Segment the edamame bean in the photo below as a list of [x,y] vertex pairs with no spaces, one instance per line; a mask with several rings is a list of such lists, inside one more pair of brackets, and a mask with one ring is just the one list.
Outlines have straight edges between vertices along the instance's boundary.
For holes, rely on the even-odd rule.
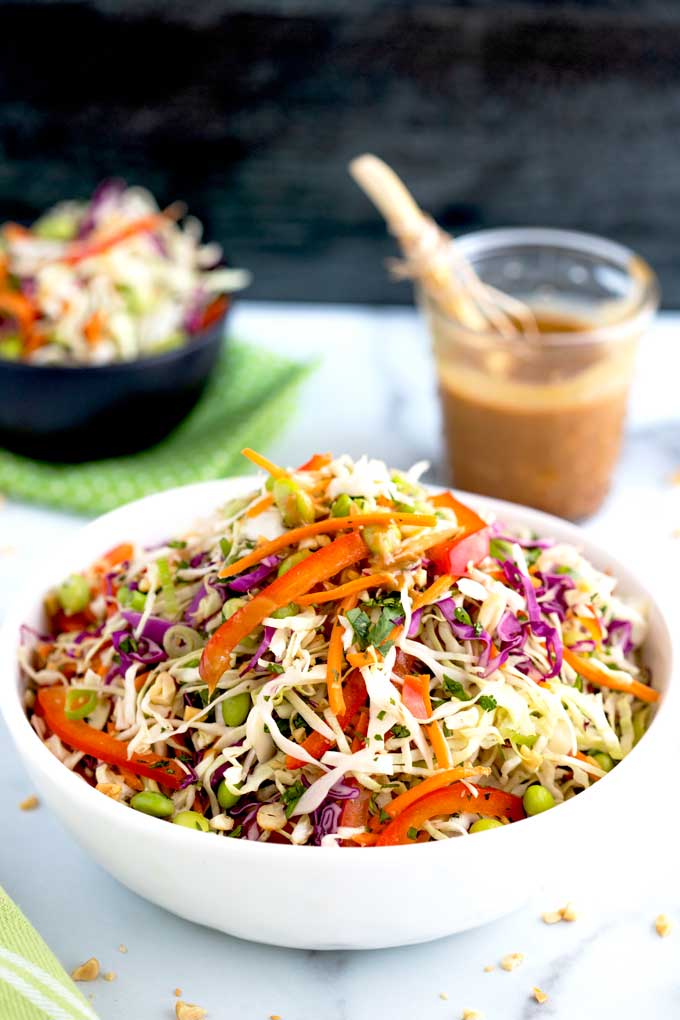
[[246,604],[247,599],[237,597],[226,600],[222,609],[222,614],[225,621],[229,619],[239,609]]
[[160,793],[153,791],[143,791],[134,795],[130,801],[130,805],[133,809],[152,816],[160,818],[167,818],[172,816],[174,812],[174,805],[172,800]]
[[612,757],[607,752],[595,752],[592,756],[596,763],[606,772],[611,771],[614,767],[615,763]]
[[311,555],[311,550],[307,549],[303,549],[286,557],[278,567],[277,576],[280,577],[286,573],[293,567],[307,558]]
[[342,493],[334,500],[331,506],[330,513],[332,517],[342,517],[349,516],[352,505],[352,500],[350,496],[345,493]]
[[232,793],[230,789],[227,786],[224,780],[222,780],[219,785],[217,795],[218,802],[223,809],[228,810],[236,804],[240,798],[239,794]]
[[271,617],[277,619],[283,619],[297,615],[300,611],[298,606],[294,603],[290,603],[272,612]]
[[314,504],[312,499],[297,482],[289,478],[280,478],[275,480],[273,488],[274,501],[281,514],[286,527],[295,527],[313,522],[315,518]]
[[480,818],[470,827],[469,832],[474,833],[496,828],[498,827],[502,827],[503,823],[496,819],[490,818]]
[[536,815],[552,808],[555,806],[555,800],[549,790],[539,784],[533,784],[526,789],[523,798],[523,805],[527,815],[531,816]]
[[179,813],[172,819],[173,823],[181,826],[206,832],[210,831],[208,820],[202,815],[195,811],[187,810]]
[[84,576],[77,574],[73,574],[64,581],[59,587],[57,593],[58,600],[62,608],[67,615],[72,615],[85,609],[90,601],[90,591],[89,586]]
[[251,695],[247,692],[243,692],[222,702],[222,714],[225,725],[231,727],[236,727],[242,725],[245,721],[249,713],[252,706]]

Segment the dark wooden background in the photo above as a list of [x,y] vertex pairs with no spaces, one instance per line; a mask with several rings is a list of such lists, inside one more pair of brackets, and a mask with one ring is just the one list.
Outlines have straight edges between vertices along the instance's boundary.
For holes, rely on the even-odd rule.
[[375,213],[345,173],[349,157],[368,148],[390,160],[438,219],[453,230],[508,224],[551,224],[602,232],[638,248],[660,272],[667,306],[680,306],[680,3],[675,0],[539,0],[505,3],[483,0],[455,3],[331,0],[196,0],[17,0],[0,3],[0,218],[28,219],[58,197],[84,195],[101,177],[116,174],[152,188],[163,202],[183,196],[236,262],[256,271],[251,297],[378,302],[410,300],[409,288],[389,282],[381,262],[393,250]]

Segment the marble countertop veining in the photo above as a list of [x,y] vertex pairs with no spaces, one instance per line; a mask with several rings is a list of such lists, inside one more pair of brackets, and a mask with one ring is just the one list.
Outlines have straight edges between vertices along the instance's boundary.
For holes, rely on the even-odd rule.
[[[22,814],[17,807],[32,788],[0,726],[0,879],[69,969],[93,954],[118,978],[90,986],[101,1020],[170,1020],[174,1015],[174,989],[208,1009],[211,1020],[265,1020],[273,1014],[285,1020],[402,1020],[416,1015],[426,1020],[456,1020],[467,1009],[480,1011],[486,1020],[531,1020],[542,1016],[565,1020],[629,1020],[680,1017],[680,885],[676,878],[679,828],[672,798],[666,818],[651,817],[634,805],[626,846],[593,846],[584,835],[582,858],[566,861],[556,846],[552,878],[530,891],[526,908],[490,926],[420,946],[374,952],[305,952],[249,944],[177,919],[125,890],[88,859],[44,807]],[[399,465],[430,459],[430,479],[445,482],[429,346],[414,312],[406,309],[243,304],[234,316],[235,330],[241,337],[302,357],[324,355],[319,371],[305,383],[297,416],[267,452],[285,464],[304,461],[312,447],[356,454],[366,451]],[[680,541],[672,536],[680,524],[680,487],[669,484],[680,465],[680,427],[677,398],[680,316],[664,315],[644,343],[635,380],[626,445],[611,497],[586,529],[641,572],[656,591],[669,598],[680,563]],[[8,502],[0,513],[0,613],[9,603],[32,561],[82,524],[82,518]],[[576,922],[544,926],[540,914],[572,900],[578,915]],[[499,959],[511,951],[524,953],[522,965],[510,974],[498,967]],[[659,912],[676,921],[676,930],[662,940],[653,928]],[[408,881],[395,891],[395,911],[408,910]],[[550,996],[542,1006],[532,997],[533,985]],[[643,836],[651,824],[655,831],[653,855]]]

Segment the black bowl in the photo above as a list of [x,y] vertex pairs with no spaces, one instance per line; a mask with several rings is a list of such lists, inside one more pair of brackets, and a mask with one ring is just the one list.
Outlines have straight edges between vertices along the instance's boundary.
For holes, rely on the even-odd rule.
[[54,462],[80,462],[134,453],[155,444],[176,427],[194,406],[203,392],[222,350],[226,313],[194,336],[186,345],[163,354],[130,361],[99,366],[42,366],[0,359],[0,447],[37,459]]

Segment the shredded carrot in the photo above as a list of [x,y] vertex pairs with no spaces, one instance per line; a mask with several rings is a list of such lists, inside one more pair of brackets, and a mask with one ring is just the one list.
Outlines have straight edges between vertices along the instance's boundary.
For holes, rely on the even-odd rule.
[[103,329],[105,322],[105,314],[100,310],[96,310],[90,317],[85,324],[83,330],[87,343],[91,346],[96,346],[102,338],[103,334]]
[[19,224],[12,222],[6,222],[2,229],[3,236],[10,242],[25,240],[35,240],[35,237],[31,230]]
[[[330,637],[327,659],[327,688],[329,704],[332,712],[337,716],[343,715],[346,709],[344,698],[342,691],[343,637],[343,627],[336,617]],[[341,612],[345,612],[355,607],[357,600],[356,594],[350,594],[344,600],[341,607]]]
[[286,477],[288,473],[282,468],[272,462],[262,455],[250,448],[244,448],[240,453],[257,466],[263,469],[274,478],[281,478]]
[[412,601],[412,611],[415,611],[426,605],[436,602],[454,583],[453,579],[449,574],[444,574],[439,577],[423,592],[416,595]]
[[580,751],[578,751],[572,756],[585,763],[599,768],[600,767],[593,757],[587,755]]
[[386,806],[385,810],[392,818],[396,817],[409,806],[417,800],[430,793],[458,781],[490,774],[490,769],[483,767],[460,766],[437,773],[423,780],[417,785],[409,789],[395,798]]
[[16,322],[19,328],[24,335],[29,333],[36,318],[36,309],[28,297],[19,291],[9,290],[2,290],[0,294],[0,312],[11,316]]
[[57,260],[72,266],[87,258],[102,254],[118,244],[142,233],[151,233],[169,221],[168,213],[159,213],[145,216],[129,223],[119,229],[104,236],[94,237],[90,240],[73,242],[68,246],[64,255]]
[[256,517],[268,509],[273,503],[273,495],[269,493],[257,502],[247,511],[245,516],[251,518]]
[[347,657],[348,661],[353,667],[358,668],[375,665],[383,661],[383,657],[379,651],[371,645],[365,652],[348,653]]
[[220,577],[228,577],[239,573],[289,545],[294,545],[309,537],[320,534],[331,534],[339,531],[357,529],[368,525],[385,524],[390,522],[411,524],[422,527],[435,527],[436,521],[435,516],[386,512],[373,512],[345,517],[329,518],[286,531],[280,536],[270,541],[262,543],[249,553],[237,561],[224,567],[220,573]]
[[359,713],[358,721],[355,726],[355,733],[351,745],[351,750],[354,754],[365,745],[365,739],[368,729],[370,718],[369,712],[366,708],[362,708]]
[[351,837],[351,841],[354,842],[359,846],[373,846],[376,842],[378,838],[378,833],[367,833],[357,833]]
[[[402,691],[402,699],[407,708],[416,716],[429,717],[432,713],[432,707],[430,695],[430,678],[427,674],[405,676]],[[439,767],[448,770],[451,766],[450,750],[442,732],[439,722],[436,720],[424,726],[432,744]]]
[[651,687],[634,680],[628,682],[611,676],[601,664],[576,654],[565,646],[563,653],[565,661],[579,674],[594,684],[618,691],[631,694],[647,703],[654,703],[658,701],[660,696],[658,691]]
[[304,606],[338,600],[350,595],[357,594],[365,590],[383,585],[394,585],[394,576],[386,573],[377,573],[360,577],[326,591],[312,592],[298,599],[296,604]]

